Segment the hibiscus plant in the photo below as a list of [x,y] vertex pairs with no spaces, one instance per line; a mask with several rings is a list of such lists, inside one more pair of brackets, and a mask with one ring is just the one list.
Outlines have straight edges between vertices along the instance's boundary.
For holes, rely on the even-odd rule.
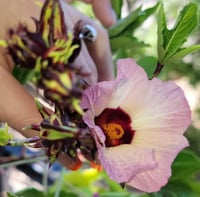
[[[42,90],[44,101],[52,106],[53,110],[50,113],[36,97],[35,101],[43,120],[39,125],[28,125],[25,129],[32,129],[38,132],[37,136],[18,141],[9,133],[7,123],[0,131],[0,146],[26,146],[37,149],[41,148],[46,151],[43,159],[47,159],[50,169],[57,160],[60,154],[67,155],[68,161],[74,163],[67,172],[64,168],[60,173],[57,182],[46,191],[41,191],[34,188],[28,188],[15,194],[8,192],[8,196],[83,196],[106,197],[118,196],[122,197],[175,196],[200,196],[199,183],[196,177],[200,169],[200,159],[192,144],[192,136],[185,133],[191,125],[192,113],[183,89],[169,78],[171,70],[178,76],[184,75],[170,64],[186,66],[182,59],[187,55],[200,50],[200,44],[184,44],[191,34],[198,26],[198,3],[188,2],[180,12],[174,26],[169,30],[167,23],[167,15],[164,8],[166,4],[160,2],[149,8],[140,7],[136,8],[136,4],[127,1],[129,8],[127,16],[122,16],[123,0],[115,0],[111,1],[119,21],[108,30],[116,73],[115,79],[108,81],[103,81],[90,86],[83,80],[88,74],[83,71],[82,67],[74,66],[74,61],[78,56],[81,50],[81,20],[75,24],[73,31],[69,31],[64,19],[64,13],[62,9],[61,0],[46,0],[41,9],[40,19],[34,19],[36,28],[35,32],[31,32],[27,27],[21,24],[17,28],[9,27],[9,39],[0,42],[2,46],[6,48],[16,64],[15,73],[16,78],[24,82],[28,81],[34,84],[38,90]],[[147,20],[154,16],[153,22],[157,22],[157,27],[148,26],[150,32],[151,28],[157,28],[157,51],[154,55],[145,49],[154,49],[146,42],[145,37],[139,39],[138,34]],[[3,163],[0,167],[7,168],[9,164]]]

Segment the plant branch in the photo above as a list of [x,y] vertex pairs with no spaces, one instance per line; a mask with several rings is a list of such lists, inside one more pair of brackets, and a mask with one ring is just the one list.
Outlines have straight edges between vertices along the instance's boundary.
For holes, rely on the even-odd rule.
[[0,164],[0,169],[3,168],[7,168],[19,165],[25,164],[32,163],[44,160],[45,160],[49,159],[45,156],[43,155],[39,156],[36,156],[23,159],[21,158],[17,158],[16,160],[8,161],[10,162],[5,162]]

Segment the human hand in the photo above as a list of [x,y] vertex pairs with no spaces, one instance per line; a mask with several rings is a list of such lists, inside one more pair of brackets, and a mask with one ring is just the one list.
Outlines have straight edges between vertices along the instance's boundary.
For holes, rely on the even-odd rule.
[[[6,55],[6,51],[1,48],[0,55],[0,78],[4,83],[0,83],[0,91],[4,93],[1,95],[0,106],[1,109],[0,114],[0,120],[7,122],[12,127],[22,133],[26,137],[32,137],[38,134],[36,131],[30,130],[23,130],[24,127],[31,124],[38,124],[43,120],[36,107],[33,99],[24,89],[12,76],[10,73],[13,67],[13,63],[8,55]],[[76,65],[80,66],[84,66],[85,72],[91,73],[86,80],[90,84],[96,83],[99,80],[108,80],[113,78],[113,73],[111,56],[108,37],[105,29],[95,23],[90,19],[68,5],[63,3],[62,5],[65,16],[67,26],[72,29],[75,23],[81,19],[83,23],[92,25],[96,28],[98,35],[96,41],[92,43],[84,43],[80,54],[75,62]],[[2,10],[0,20],[1,27],[0,34],[0,39],[6,39],[6,32],[9,27],[16,27],[19,22],[25,22],[30,30],[34,30],[34,24],[30,17],[39,18],[40,10],[33,2],[31,3],[24,0],[14,1],[16,0],[1,0],[0,5],[2,7],[9,8]],[[68,158],[61,156],[62,164],[69,168],[74,163],[66,162]],[[9,7],[6,5],[12,5]]]
[[[81,65],[84,65],[86,71],[90,71],[92,74],[89,78],[89,84],[94,83],[98,77],[98,81],[107,80],[113,78],[113,73],[111,55],[108,37],[107,32],[103,27],[97,24],[92,20],[86,16],[82,14],[75,9],[68,5],[62,2],[63,8],[65,15],[65,20],[68,28],[72,30],[77,21],[82,20],[84,24],[89,24],[93,26],[97,29],[98,36],[95,42],[91,43],[84,43],[80,54],[75,63],[80,65],[79,62],[81,62]],[[15,0],[2,0],[0,3],[0,7],[4,7],[7,9],[2,9],[0,20],[1,27],[0,30],[0,39],[3,39],[7,38],[7,32],[10,27],[16,27],[19,23],[19,22],[27,25],[29,30],[34,31],[35,29],[35,24],[31,17],[38,19],[40,15],[40,8],[33,2],[35,1],[30,2],[25,0],[18,0],[17,4]],[[4,67],[6,70],[11,71],[13,67],[13,63],[10,58],[7,54],[4,49],[0,48],[0,65]],[[43,2],[45,0],[39,0]],[[10,4],[12,6],[6,6]],[[107,1],[107,6],[109,1]]]
[[[106,28],[111,26],[112,25],[116,22],[116,17],[115,13],[112,8],[110,0],[81,0],[86,3],[90,3],[92,6],[93,11],[95,15],[100,21]],[[73,1],[74,0],[64,0],[69,3]]]

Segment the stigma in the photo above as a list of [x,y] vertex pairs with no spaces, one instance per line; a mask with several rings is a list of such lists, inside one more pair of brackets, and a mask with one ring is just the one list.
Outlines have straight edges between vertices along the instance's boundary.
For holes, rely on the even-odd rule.
[[119,139],[124,135],[124,131],[121,125],[119,124],[113,123],[109,123],[107,124],[103,124],[102,127],[105,134],[106,135],[112,140],[113,139]]
[[135,131],[131,126],[132,121],[130,116],[125,111],[118,107],[119,108],[108,108],[104,109],[102,113],[99,115],[95,117],[95,124],[99,126],[102,130],[106,138],[105,143],[106,147],[111,147],[120,145],[125,144],[129,144],[132,142],[134,135]]

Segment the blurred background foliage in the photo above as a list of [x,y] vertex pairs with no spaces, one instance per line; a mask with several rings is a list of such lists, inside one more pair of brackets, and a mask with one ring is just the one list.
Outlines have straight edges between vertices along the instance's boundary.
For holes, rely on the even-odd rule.
[[[149,194],[145,194],[128,187],[123,188],[118,184],[109,179],[105,172],[98,172],[93,169],[84,168],[75,172],[70,172],[63,169],[57,181],[45,192],[33,188],[24,190],[14,194],[9,193],[9,196],[33,196],[42,197],[46,196],[65,197],[124,197],[200,197],[200,191],[200,124],[199,120],[200,114],[199,94],[200,90],[200,52],[197,51],[170,63],[167,63],[159,76],[163,80],[173,80],[178,83],[182,84],[187,97],[194,100],[192,108],[193,122],[189,129],[187,130],[186,135],[190,142],[190,147],[180,153],[173,164],[172,169],[172,176],[166,186],[162,188],[160,192]],[[184,6],[191,2],[188,0],[181,0],[177,1],[171,0],[164,1],[148,0],[112,0],[113,8],[115,9],[118,20],[117,24],[109,29],[108,28],[114,64],[118,58],[130,57],[134,58],[147,72],[150,77],[155,70],[158,61],[157,42],[157,32],[158,10],[161,2],[163,3],[168,29],[173,28],[180,12]],[[183,46],[185,47],[200,44],[200,26],[198,25],[192,32]],[[73,5],[82,12],[95,19],[90,5],[84,4],[79,1],[74,1]],[[195,2],[200,9],[200,1],[196,0]],[[200,14],[197,18],[200,19]]]

